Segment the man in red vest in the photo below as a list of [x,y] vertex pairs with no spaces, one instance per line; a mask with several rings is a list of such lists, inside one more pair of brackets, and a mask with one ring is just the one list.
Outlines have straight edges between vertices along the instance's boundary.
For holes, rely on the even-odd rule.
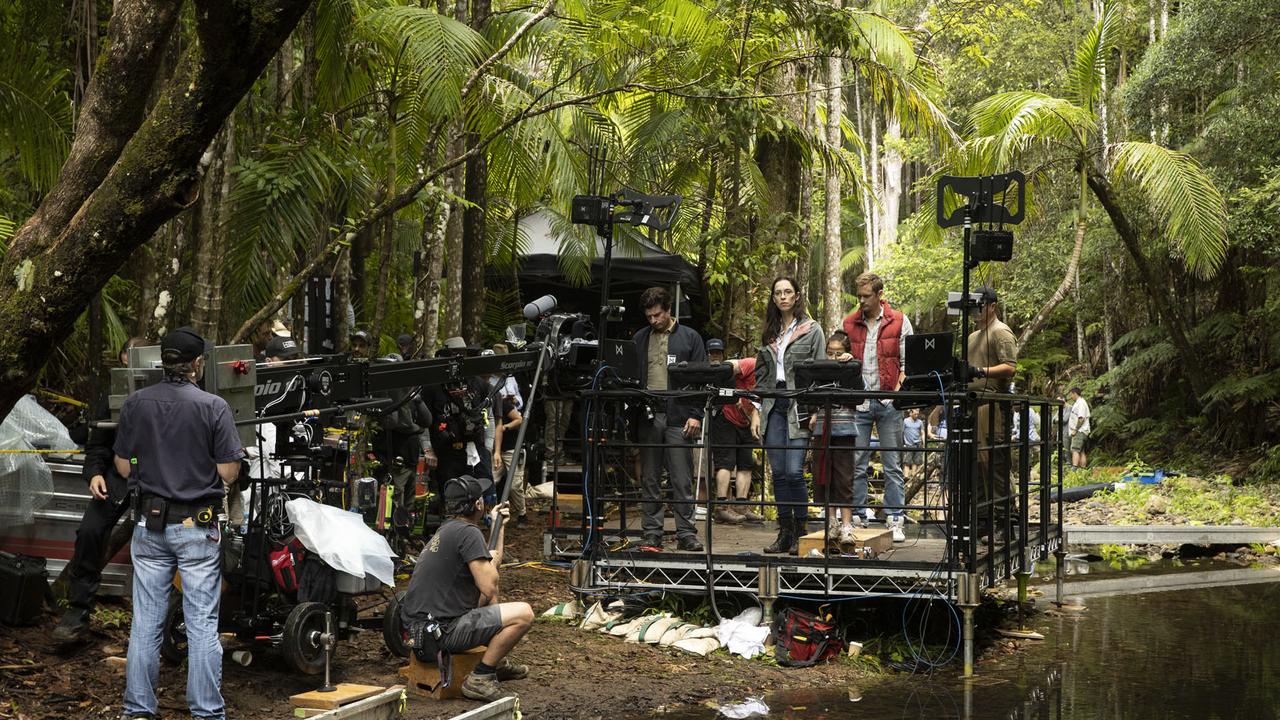
[[[855,288],[860,306],[843,321],[843,328],[850,340],[850,356],[862,362],[862,375],[866,391],[897,391],[904,377],[905,337],[913,333],[909,319],[883,299],[884,281],[875,273],[867,272],[858,277]],[[867,470],[871,453],[871,430],[875,426],[886,480],[884,502],[886,525],[891,531],[893,542],[905,542],[903,521],[904,485],[900,460],[904,429],[904,417],[890,399],[870,399],[857,406],[855,424],[857,432],[853,497],[856,522],[867,503],[868,483]]]

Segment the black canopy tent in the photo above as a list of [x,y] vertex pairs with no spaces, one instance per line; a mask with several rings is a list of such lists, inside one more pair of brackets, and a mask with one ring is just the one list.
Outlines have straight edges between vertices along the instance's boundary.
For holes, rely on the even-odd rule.
[[[611,335],[628,334],[644,324],[643,312],[639,305],[639,296],[647,287],[664,286],[669,288],[675,301],[673,312],[683,319],[692,318],[693,327],[700,328],[708,314],[701,297],[701,284],[695,267],[681,256],[666,252],[642,236],[633,233],[628,239],[615,239],[610,277],[610,297],[624,301],[625,311],[623,323],[611,326]],[[518,277],[521,302],[528,302],[547,294],[557,296],[560,311],[584,313],[596,320],[600,309],[604,262],[604,240],[596,236],[596,252],[591,264],[590,283],[577,286],[561,267],[561,246],[565,240],[562,221],[541,210],[521,218],[519,231],[525,240],[526,253],[520,259]]]

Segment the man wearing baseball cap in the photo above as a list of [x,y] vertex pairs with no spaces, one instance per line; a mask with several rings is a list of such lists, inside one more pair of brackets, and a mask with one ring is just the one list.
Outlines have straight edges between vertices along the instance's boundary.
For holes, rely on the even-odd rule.
[[221,580],[219,516],[227,486],[237,480],[243,451],[228,402],[195,386],[204,374],[205,354],[213,347],[188,326],[167,333],[160,342],[165,380],[130,394],[121,407],[116,438],[113,446],[115,467],[134,494],[139,523],[134,528],[131,547],[133,570],[133,613],[126,669],[124,718],[156,717],[160,641],[175,569],[181,574],[183,607],[188,645],[187,701],[193,717],[224,719],[224,702],[220,691],[222,652],[217,631]]
[[[418,637],[417,626],[431,622],[439,623],[442,633],[437,641],[439,648],[448,652],[462,652],[480,645],[487,646],[480,664],[462,683],[461,692],[466,698],[491,702],[505,696],[498,681],[517,680],[527,676],[529,667],[512,663],[507,656],[532,625],[534,612],[529,604],[522,602],[500,603],[498,571],[503,557],[505,521],[499,531],[495,549],[490,553],[481,528],[486,509],[485,496],[493,490],[493,482],[488,478],[463,475],[449,480],[444,487],[445,511],[451,516],[433,535],[419,557],[401,608],[401,618],[411,637]],[[488,512],[492,523],[509,515],[507,504],[503,503]]]
[[276,335],[268,342],[264,350],[265,359],[269,362],[295,359],[302,357],[303,353],[297,342],[292,337]]
[[[976,413],[978,454],[978,477],[973,479],[973,487],[979,503],[976,518],[979,535],[987,535],[987,525],[994,515],[996,533],[1003,527],[1003,498],[1011,494],[1010,477],[1011,455],[1008,445],[1011,434],[1011,419],[998,403],[981,402]],[[969,390],[975,392],[1008,393],[1016,372],[1017,342],[1012,330],[998,317],[999,299],[994,287],[984,286],[975,291],[979,298],[977,329],[968,335]]]

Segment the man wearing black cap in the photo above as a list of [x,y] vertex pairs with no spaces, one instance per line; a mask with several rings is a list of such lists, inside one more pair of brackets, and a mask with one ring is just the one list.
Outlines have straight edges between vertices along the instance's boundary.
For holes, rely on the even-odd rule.
[[183,607],[188,645],[187,701],[193,717],[224,719],[224,702],[220,691],[222,650],[218,635],[221,530],[217,521],[227,486],[237,479],[243,453],[228,402],[195,386],[204,373],[204,354],[212,347],[192,329],[184,326],[167,334],[161,339],[161,357],[165,380],[131,394],[121,407],[114,449],[116,470],[129,481],[139,519],[132,538],[133,586],[133,613],[126,669],[124,718],[156,718],[161,634],[175,570],[181,574]]
[[[1008,393],[1016,371],[1017,341],[1011,329],[998,318],[998,295],[992,287],[984,286],[977,291],[979,306],[976,330],[967,338],[970,381],[967,388],[974,392]],[[991,508],[982,504],[989,499],[1009,495],[1010,450],[1007,446],[1011,434],[1010,419],[996,403],[981,403],[976,411],[979,477],[974,478],[973,487],[980,501],[976,519],[980,534],[986,532],[980,529],[993,514]],[[1006,444],[1003,448],[988,449],[994,444]],[[995,435],[989,434],[993,426]]]
[[[465,475],[449,480],[443,488],[447,511],[451,516],[434,534],[419,557],[401,608],[401,618],[411,637],[419,637],[417,628],[426,623],[438,623],[442,633],[437,642],[440,649],[450,652],[462,652],[477,646],[486,646],[482,661],[462,683],[461,692],[467,698],[491,702],[504,696],[498,681],[520,679],[528,675],[528,667],[512,663],[507,656],[532,625],[533,611],[529,604],[522,602],[499,603],[499,569],[503,556],[505,521],[499,532],[495,549],[490,552],[481,529],[486,507],[484,497],[493,490],[492,480]],[[492,522],[509,517],[508,505],[504,503],[489,511]]]
[[358,330],[352,333],[350,343],[350,352],[353,357],[357,359],[369,359],[372,353],[371,346],[372,343],[370,334],[366,331],[362,330]]
[[407,333],[403,333],[397,336],[396,341],[397,347],[401,356],[405,360],[410,360],[415,359],[415,344],[413,335]]

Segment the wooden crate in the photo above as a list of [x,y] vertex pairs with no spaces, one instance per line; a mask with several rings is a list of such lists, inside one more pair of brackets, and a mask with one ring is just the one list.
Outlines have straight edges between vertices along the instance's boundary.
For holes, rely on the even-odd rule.
[[447,687],[442,687],[439,667],[434,663],[423,663],[411,654],[409,665],[401,668],[399,674],[406,679],[406,684],[411,694],[438,700],[462,698],[461,687],[463,681],[482,660],[486,647],[479,646],[462,653],[454,653],[450,654],[451,684]]
[[[854,528],[855,541],[851,548],[842,548],[843,553],[861,555],[863,548],[869,548],[872,553],[878,555],[891,549],[893,545],[891,533],[889,529]],[[803,558],[809,556],[811,550],[815,549],[825,554],[827,550],[824,546],[824,531],[819,530],[803,536],[798,540],[799,556]]]
[[345,683],[339,683],[333,692],[322,692],[317,690],[296,694],[290,697],[291,704],[297,707],[327,710],[335,709],[347,704],[384,692],[386,688],[382,686],[374,686]]

